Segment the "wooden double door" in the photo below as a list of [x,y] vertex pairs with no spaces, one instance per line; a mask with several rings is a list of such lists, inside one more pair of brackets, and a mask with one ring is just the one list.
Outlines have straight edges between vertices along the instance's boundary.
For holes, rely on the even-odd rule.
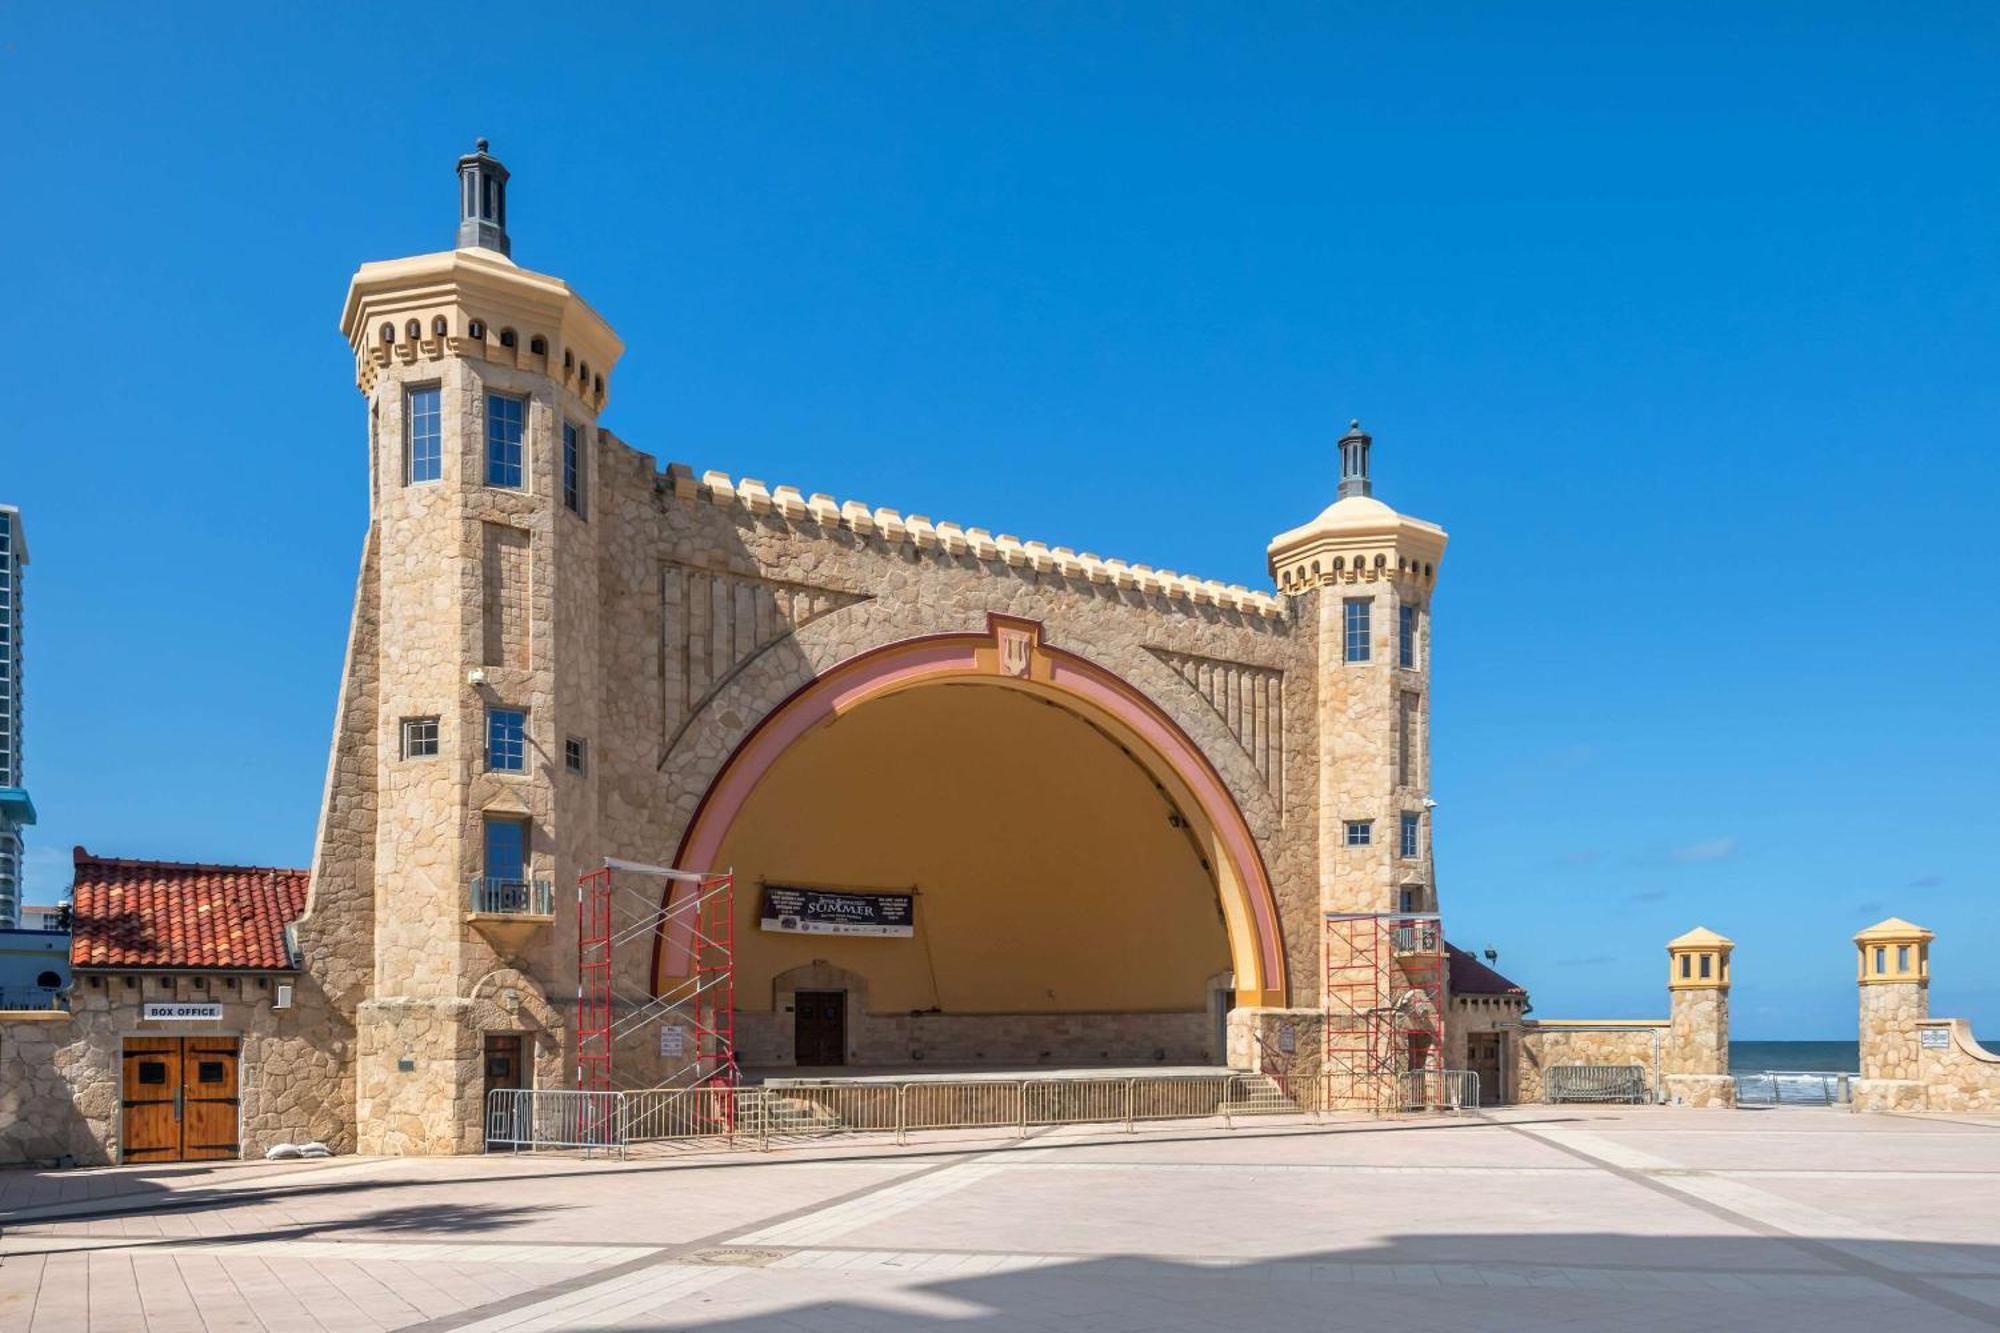
[[794,997],[795,1021],[795,1065],[802,1067],[844,1066],[846,1045],[846,991],[797,991]]
[[230,1159],[239,1156],[240,1045],[235,1037],[138,1037],[125,1039],[123,1057],[122,1142],[125,1163]]

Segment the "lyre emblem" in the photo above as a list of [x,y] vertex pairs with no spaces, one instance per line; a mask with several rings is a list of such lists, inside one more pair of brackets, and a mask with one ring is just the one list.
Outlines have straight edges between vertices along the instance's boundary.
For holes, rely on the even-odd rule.
[[1032,653],[1032,635],[1027,629],[1000,625],[997,630],[1000,669],[1004,675],[1024,678],[1029,675]]

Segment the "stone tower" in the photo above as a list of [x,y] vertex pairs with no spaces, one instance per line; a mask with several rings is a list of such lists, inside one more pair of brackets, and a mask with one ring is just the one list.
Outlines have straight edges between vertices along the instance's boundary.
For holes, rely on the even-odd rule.
[[1667,1046],[1662,1055],[1665,1094],[1675,1104],[1699,1106],[1734,1104],[1734,1080],[1729,1075],[1729,997],[1733,941],[1705,927],[1697,927],[1668,942],[1670,1018]]
[[456,249],[363,265],[351,280],[341,320],[368,408],[370,532],[358,597],[352,675],[373,672],[372,706],[346,706],[335,747],[373,759],[374,977],[357,1015],[357,1114],[361,1152],[437,1152],[475,1149],[486,1077],[516,1059],[525,1082],[552,1087],[567,1082],[562,1019],[548,1000],[559,959],[574,957],[574,921],[555,911],[550,886],[574,880],[579,862],[599,856],[588,746],[600,723],[594,686],[598,612],[597,423],[622,344],[607,323],[561,280],[515,266],[507,229],[508,172],[480,143],[458,163],[460,211]]
[[[1860,1076],[1863,1081],[1914,1082],[1920,1078],[1918,1024],[1928,1017],[1929,945],[1935,936],[1932,931],[1899,918],[1890,918],[1860,932],[1853,938],[1858,950]],[[1884,1089],[1871,1090],[1875,1099],[1895,1100]]]
[[1428,690],[1431,597],[1447,537],[1438,526],[1400,514],[1373,496],[1370,469],[1371,438],[1355,421],[1340,442],[1339,499],[1309,523],[1274,538],[1268,550],[1271,573],[1318,638],[1318,841],[1322,912],[1436,912],[1430,837]]

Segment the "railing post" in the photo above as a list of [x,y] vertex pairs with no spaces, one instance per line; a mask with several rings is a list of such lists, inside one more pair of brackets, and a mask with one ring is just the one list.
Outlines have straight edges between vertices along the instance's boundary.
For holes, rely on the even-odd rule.
[[906,1111],[905,1104],[908,1085],[899,1083],[896,1087],[895,1096],[896,1120],[895,1141],[898,1146],[906,1145]]
[[1125,1082],[1125,1132],[1129,1134],[1135,1133],[1136,1109],[1136,1078],[1128,1078]]
[[1017,1102],[1018,1138],[1023,1139],[1027,1138],[1027,1111],[1026,1080],[1015,1084]]

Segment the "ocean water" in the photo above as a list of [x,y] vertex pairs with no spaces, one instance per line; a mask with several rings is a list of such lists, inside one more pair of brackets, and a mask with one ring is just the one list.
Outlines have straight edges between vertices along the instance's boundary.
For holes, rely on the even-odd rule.
[[1730,1073],[1736,1077],[1739,1105],[1836,1105],[1848,1099],[1850,1081],[1836,1077],[1841,1074],[1853,1076],[1858,1073],[1858,1041],[1731,1041],[1730,1046]]

